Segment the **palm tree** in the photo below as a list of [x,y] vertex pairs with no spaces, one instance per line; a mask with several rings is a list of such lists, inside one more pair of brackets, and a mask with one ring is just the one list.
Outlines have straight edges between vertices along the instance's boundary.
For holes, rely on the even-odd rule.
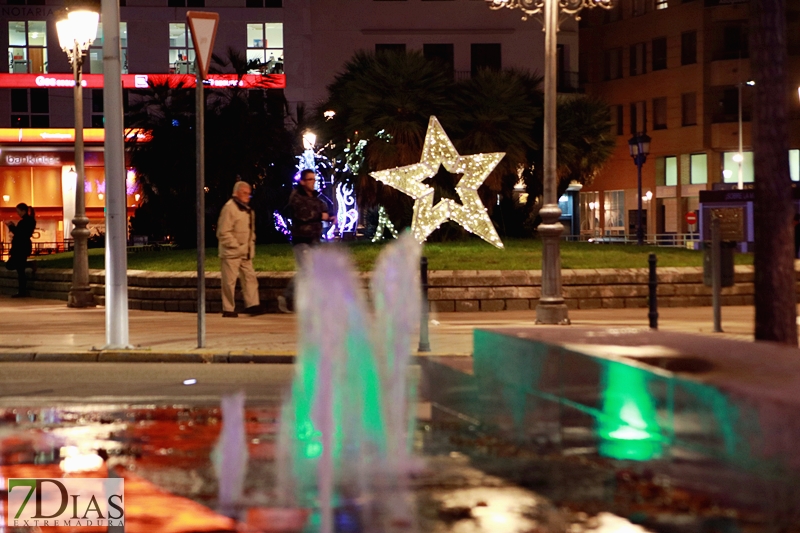
[[[372,53],[360,51],[348,61],[329,87],[327,100],[317,107],[315,115],[322,142],[329,142],[333,147],[328,151],[332,158],[341,160],[353,153],[359,141],[363,141],[356,179],[357,193],[362,205],[384,204],[392,219],[410,221],[411,203],[407,197],[388,187],[383,187],[369,176],[369,172],[418,162],[430,115],[435,115],[446,124],[452,115],[453,106],[449,96],[452,80],[440,65],[427,59],[419,52],[398,53],[394,52]],[[335,116],[328,121],[323,118],[324,111],[335,111]]]
[[558,194],[563,194],[570,182],[576,181],[582,184],[590,184],[612,154],[616,143],[616,137],[612,132],[611,115],[609,105],[598,99],[581,95],[565,95],[559,98],[557,110],[557,160],[559,180]]
[[542,115],[542,108],[537,105],[537,98],[531,88],[538,86],[537,78],[525,73],[513,70],[495,71],[483,68],[471,79],[458,84],[455,90],[454,100],[458,113],[452,133],[458,139],[457,145],[461,153],[505,152],[505,156],[484,184],[495,192],[500,191],[500,179],[507,175],[518,175],[519,169],[529,166],[531,154],[539,148],[534,135],[534,126]]

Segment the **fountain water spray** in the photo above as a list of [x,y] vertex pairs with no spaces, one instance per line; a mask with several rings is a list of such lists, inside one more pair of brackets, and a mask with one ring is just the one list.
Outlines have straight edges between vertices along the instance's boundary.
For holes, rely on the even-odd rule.
[[223,425],[218,442],[212,453],[212,459],[219,486],[218,491],[218,505],[221,513],[232,517],[236,516],[238,508],[241,502],[248,458],[248,452],[246,440],[244,407],[245,397],[244,392],[223,396],[221,403]]
[[419,320],[419,285],[416,266],[420,253],[420,245],[407,235],[381,253],[374,279],[372,292],[377,316],[373,321],[366,310],[362,285],[346,255],[337,249],[315,249],[298,277],[297,303],[299,332],[298,353],[290,399],[282,410],[278,455],[278,481],[281,504],[319,508],[319,532],[334,532],[334,508],[359,508],[358,520],[369,530],[387,530],[389,524],[410,520],[409,507],[397,492],[403,488],[403,475],[409,467],[412,420],[410,415],[407,374],[411,347],[411,335]]

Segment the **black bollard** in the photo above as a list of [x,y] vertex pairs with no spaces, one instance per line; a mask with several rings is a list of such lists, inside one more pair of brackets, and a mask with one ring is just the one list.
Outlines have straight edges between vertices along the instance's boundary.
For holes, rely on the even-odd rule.
[[428,320],[429,311],[428,294],[428,262],[427,257],[423,256],[420,259],[421,298],[420,333],[418,352],[430,352],[431,350],[429,339]]
[[657,259],[656,254],[652,253],[648,257],[649,271],[649,311],[648,315],[649,319],[649,327],[654,330],[658,330],[658,315],[657,292],[657,275],[656,271]]

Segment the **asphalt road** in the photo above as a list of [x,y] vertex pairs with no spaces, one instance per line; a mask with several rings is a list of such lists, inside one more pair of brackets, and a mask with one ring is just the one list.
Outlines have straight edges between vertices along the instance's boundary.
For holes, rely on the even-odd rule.
[[[38,363],[0,363],[0,406],[39,406],[64,404],[167,403],[174,402],[209,405],[218,404],[222,394],[244,391],[250,405],[279,404],[291,381],[293,365],[240,364],[236,365],[139,363]],[[184,385],[184,380],[195,379],[197,384]]]

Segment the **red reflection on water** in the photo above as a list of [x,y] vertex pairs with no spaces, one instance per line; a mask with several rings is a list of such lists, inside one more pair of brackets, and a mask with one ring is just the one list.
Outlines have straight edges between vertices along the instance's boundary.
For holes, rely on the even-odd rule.
[[[158,477],[180,470],[201,470],[210,468],[210,456],[219,436],[222,425],[219,408],[164,407],[123,409],[118,406],[113,409],[67,408],[49,412],[21,409],[0,409],[0,421],[17,431],[0,438],[0,475],[6,479],[10,477],[65,477],[58,463],[60,446],[73,446],[109,457],[125,467],[114,469],[125,481],[126,533],[171,533],[232,532],[238,530],[235,522],[190,499],[170,493],[131,471],[135,470]],[[270,461],[274,459],[274,436],[277,430],[277,409],[256,408],[245,411],[247,441],[251,459]],[[241,531],[255,532],[294,531],[301,530],[308,513],[302,511],[271,509],[259,509],[248,513],[248,523],[239,525]],[[106,527],[72,527],[66,528],[47,527],[45,531],[76,533],[106,531]],[[72,477],[106,477],[108,473],[104,464],[98,471],[75,474]]]

